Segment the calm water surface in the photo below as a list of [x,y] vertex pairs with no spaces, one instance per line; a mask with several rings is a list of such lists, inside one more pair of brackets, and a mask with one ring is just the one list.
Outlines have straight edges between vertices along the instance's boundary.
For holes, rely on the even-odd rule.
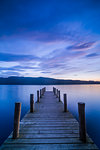
[[[86,106],[86,123],[87,131],[90,136],[99,147],[100,149],[100,85],[57,85],[53,87],[55,87],[61,90],[61,98],[63,101],[63,94],[66,93],[68,94],[68,108],[71,113],[78,119],[78,107],[77,103],[80,102],[85,102]],[[16,102],[21,102],[22,104],[21,119],[29,109],[29,104],[30,94],[33,93],[35,94],[35,101],[36,99],[36,94],[37,90],[45,86],[22,85],[0,85],[0,144],[2,144],[5,139],[6,139],[13,129],[14,108],[15,101]],[[46,86],[47,90],[52,90],[52,87],[54,86]]]

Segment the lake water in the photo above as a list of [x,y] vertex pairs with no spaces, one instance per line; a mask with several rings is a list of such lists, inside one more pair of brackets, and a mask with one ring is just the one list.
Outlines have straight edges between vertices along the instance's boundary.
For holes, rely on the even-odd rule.
[[[99,147],[100,149],[100,85],[54,85],[54,87],[58,88],[61,92],[61,100],[63,100],[63,94],[66,93],[68,94],[68,109],[78,120],[78,102],[85,102],[86,106],[86,123],[87,131],[90,136],[93,140]],[[45,87],[44,86],[24,85],[0,85],[0,144],[2,144],[5,139],[6,139],[13,129],[14,108],[15,101],[16,102],[22,102],[21,117],[22,118],[29,109],[30,99],[30,94],[33,93],[35,94],[35,102],[36,100],[36,96],[37,90],[43,87]],[[53,86],[49,85],[51,86],[45,86],[46,88],[48,90],[52,90]]]

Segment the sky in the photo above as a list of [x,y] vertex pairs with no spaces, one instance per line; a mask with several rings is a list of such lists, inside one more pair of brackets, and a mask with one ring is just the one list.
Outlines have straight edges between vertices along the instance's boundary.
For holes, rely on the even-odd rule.
[[33,77],[48,77],[60,79],[91,80],[100,80],[100,0],[38,0],[0,0],[0,77],[16,76]]

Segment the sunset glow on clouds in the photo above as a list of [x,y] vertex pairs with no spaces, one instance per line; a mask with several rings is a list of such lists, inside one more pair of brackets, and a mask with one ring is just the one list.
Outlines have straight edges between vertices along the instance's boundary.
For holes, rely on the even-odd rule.
[[100,4],[99,0],[69,0],[71,1],[63,0],[42,0],[29,0],[31,1],[23,0],[8,0],[10,1],[4,0],[0,2],[0,76],[4,77],[13,76],[27,76],[36,77],[40,76],[47,77],[69,79],[94,80],[100,80],[100,18]]

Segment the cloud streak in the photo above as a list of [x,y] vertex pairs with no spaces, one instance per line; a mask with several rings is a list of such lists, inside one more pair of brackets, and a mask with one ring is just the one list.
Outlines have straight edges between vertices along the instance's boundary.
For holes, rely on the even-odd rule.
[[82,51],[87,50],[93,47],[95,43],[96,42],[88,42],[86,43],[81,43],[77,44],[67,47],[67,49],[72,50],[84,50]]
[[91,53],[85,56],[88,58],[93,58],[99,56],[100,56],[100,54],[95,53]]
[[19,55],[15,54],[17,55],[13,54],[5,53],[0,53],[0,61],[11,62],[18,62],[31,61],[37,61],[40,59],[38,57],[30,55]]

